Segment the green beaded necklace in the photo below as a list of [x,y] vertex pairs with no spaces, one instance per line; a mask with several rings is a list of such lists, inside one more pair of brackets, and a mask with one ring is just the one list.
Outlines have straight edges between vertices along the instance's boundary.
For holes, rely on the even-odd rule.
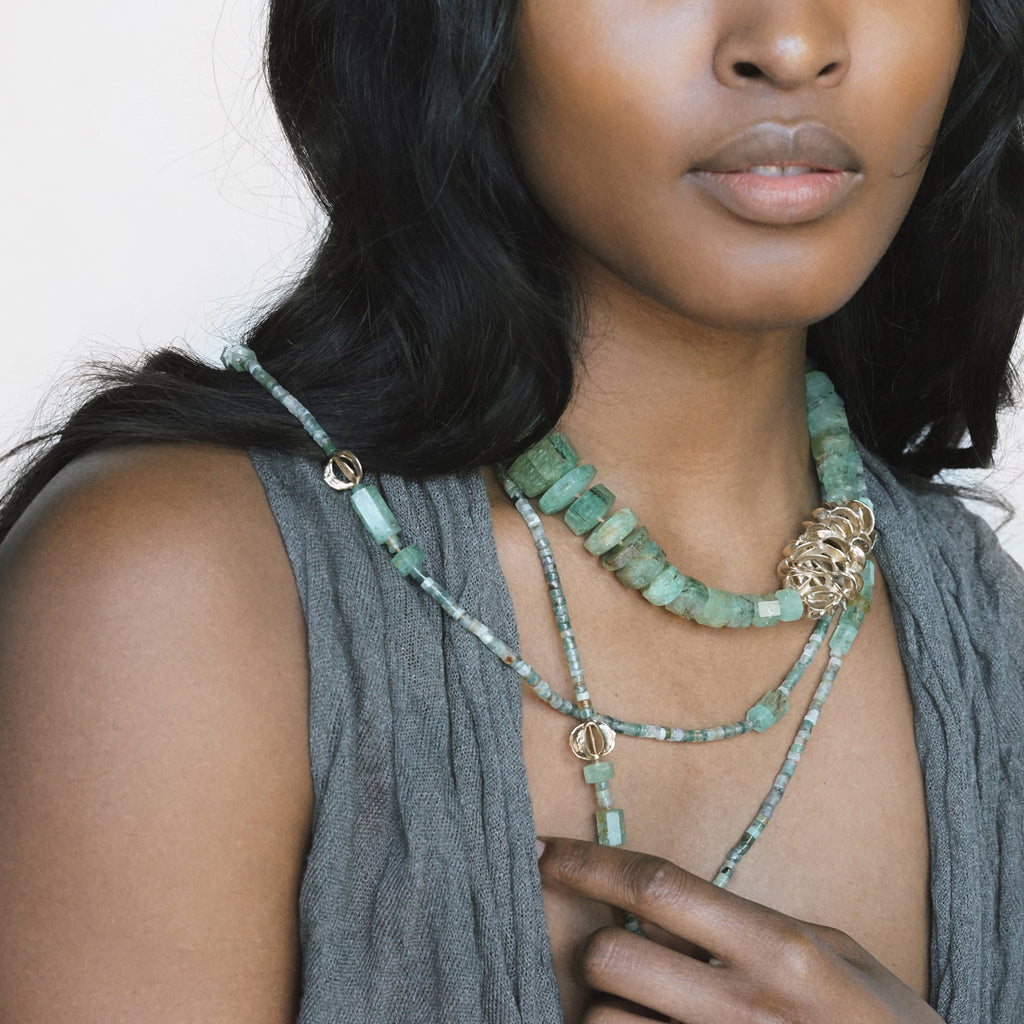
[[[838,610],[839,622],[829,641],[829,660],[784,762],[757,814],[727,856],[713,881],[724,888],[767,825],[786,790],[849,649],[871,604],[875,565],[866,559],[874,539],[870,503],[863,492],[863,471],[850,437],[842,405],[824,374],[808,373],[808,418],[815,455],[826,498],[843,500],[844,505],[817,510],[802,538],[786,549],[780,569],[795,556],[801,576],[815,578],[818,589],[839,590],[839,599],[809,598],[798,590],[809,618],[819,619],[799,659],[779,686],[767,691],[740,721],[708,728],[683,728],[628,722],[596,711],[587,689],[554,556],[542,524],[513,472],[544,497],[559,483],[558,498],[540,502],[550,512],[565,510],[570,527],[593,519],[588,540],[603,529],[601,545],[622,528],[622,520],[608,532],[615,515],[602,521],[615,499],[600,485],[592,487],[592,467],[578,467],[578,457],[562,435],[551,435],[501,474],[502,482],[530,530],[537,547],[573,685],[575,701],[562,697],[518,654],[426,572],[423,551],[398,540],[402,527],[374,485],[363,483],[363,469],[355,454],[339,449],[307,409],[260,365],[253,351],[242,344],[227,345],[221,357],[226,368],[248,373],[290,411],[328,457],[323,477],[330,488],[348,493],[356,514],[375,541],[390,552],[393,567],[432,598],[440,608],[516,674],[535,695],[556,710],[579,721],[569,737],[572,753],[584,762],[584,780],[595,787],[597,838],[607,846],[626,843],[625,814],[613,805],[610,788],[615,768],[608,759],[618,734],[671,742],[709,742],[767,730],[787,713],[791,693],[822,644]],[[637,558],[650,559],[649,540],[628,539],[636,524],[601,554],[619,553],[608,567],[618,574]],[[679,573],[666,562],[643,588],[635,586],[652,568],[626,578],[651,601],[650,589],[668,572],[682,577],[699,596],[702,585]],[[782,619],[783,598],[776,594],[779,615],[758,612],[764,622],[706,622],[715,625],[767,625]],[[853,511],[839,518],[840,544],[834,541],[833,512]],[[553,451],[563,461],[539,471]],[[639,922],[630,914],[625,926],[641,932]],[[855,581],[849,581],[851,563],[860,565]],[[857,550],[853,556],[843,551],[844,544]],[[558,465],[562,471],[547,482]]]

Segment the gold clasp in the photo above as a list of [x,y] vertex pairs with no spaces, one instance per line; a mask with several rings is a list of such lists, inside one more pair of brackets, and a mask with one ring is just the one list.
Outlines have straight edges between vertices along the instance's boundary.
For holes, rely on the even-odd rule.
[[338,452],[331,456],[325,467],[324,474],[325,482],[332,488],[338,491],[349,491],[363,480],[363,468],[358,458],[351,452],[346,450]]

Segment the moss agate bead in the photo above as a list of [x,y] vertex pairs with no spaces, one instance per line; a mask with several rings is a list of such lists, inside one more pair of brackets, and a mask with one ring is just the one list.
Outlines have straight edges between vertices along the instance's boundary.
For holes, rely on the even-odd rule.
[[645,599],[655,606],[663,607],[669,604],[679,596],[685,586],[687,578],[673,566],[667,565],[651,583],[641,591]]
[[628,565],[637,555],[639,551],[649,540],[648,530],[640,525],[630,533],[618,544],[601,557],[600,564],[609,571],[616,572]]
[[618,544],[636,528],[638,521],[636,515],[627,508],[619,510],[591,532],[584,544],[585,548],[592,554],[596,556],[602,556]]
[[612,507],[616,497],[604,485],[598,484],[586,491],[570,505],[564,514],[564,521],[571,531],[578,536],[588,533],[598,525]]
[[374,485],[357,485],[350,490],[350,499],[359,517],[370,534],[377,543],[384,544],[399,534],[401,529],[397,520]]
[[517,458],[508,469],[507,474],[522,490],[529,497],[533,497],[545,491],[579,463],[579,454],[563,433],[554,433],[543,439]]
[[626,836],[624,814],[621,809],[599,808],[596,813],[598,840],[602,845],[614,847],[623,845],[626,841]]
[[548,515],[562,511],[575,501],[590,485],[596,475],[596,469],[592,464],[577,466],[561,477],[544,492],[537,503],[540,511]]
[[667,557],[664,552],[656,542],[649,540],[640,547],[631,561],[616,573],[617,577],[621,583],[630,589],[640,590],[652,583],[665,567],[667,563]]

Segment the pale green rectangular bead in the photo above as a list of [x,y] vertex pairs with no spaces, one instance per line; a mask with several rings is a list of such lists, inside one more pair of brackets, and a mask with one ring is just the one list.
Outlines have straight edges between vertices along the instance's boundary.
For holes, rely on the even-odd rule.
[[400,525],[375,486],[370,484],[354,486],[350,492],[350,499],[359,517],[376,542],[382,545],[400,533]]
[[614,778],[615,772],[613,763],[609,761],[597,761],[585,765],[583,770],[584,778],[587,783],[594,784],[602,782],[607,782]]
[[603,845],[614,847],[623,845],[626,841],[626,835],[624,813],[621,809],[605,808],[599,808],[596,813],[598,841]]

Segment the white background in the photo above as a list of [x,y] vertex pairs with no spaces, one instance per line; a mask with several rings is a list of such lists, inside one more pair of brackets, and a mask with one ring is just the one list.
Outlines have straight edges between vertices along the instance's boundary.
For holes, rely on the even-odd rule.
[[[53,2],[9,4],[4,11],[0,41],[0,197],[2,333],[0,337],[0,450],[57,418],[81,360],[136,353],[180,340],[210,358],[289,277],[311,249],[316,212],[289,160],[269,106],[260,71],[263,5],[259,0],[179,0],[172,4],[111,0],[98,4]],[[981,478],[1024,509],[1024,428],[1008,415],[996,473]],[[1002,531],[1003,543],[1024,563],[1024,523],[1013,522]]]

